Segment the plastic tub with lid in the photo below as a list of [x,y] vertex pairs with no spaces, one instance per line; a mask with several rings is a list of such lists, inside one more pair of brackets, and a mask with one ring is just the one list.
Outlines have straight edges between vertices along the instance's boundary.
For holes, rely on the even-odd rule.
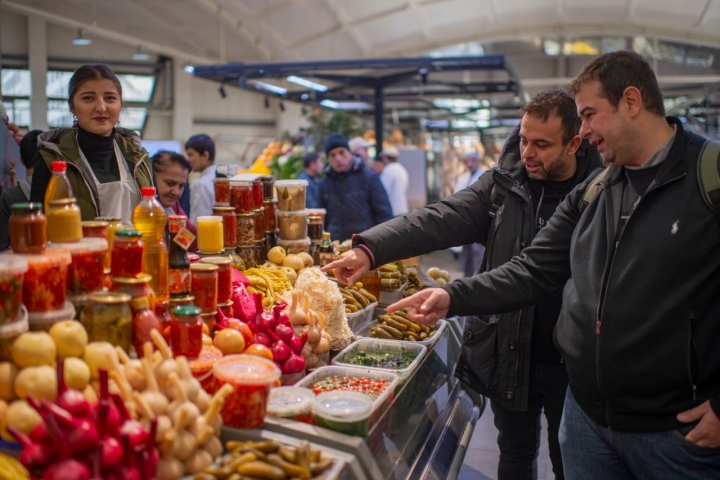
[[43,312],[32,312],[28,313],[29,331],[49,331],[54,324],[65,320],[74,320],[76,315],[76,310],[72,302],[66,301],[62,308],[53,311]]
[[[360,367],[372,370],[395,373],[400,377],[400,385],[409,378],[419,365],[427,350],[426,346],[410,342],[399,342],[394,340],[390,340],[371,338],[364,338],[356,341],[351,344],[339,353],[332,361],[333,365],[340,365],[350,367]],[[407,366],[400,368],[395,368],[391,366],[379,366],[350,363],[351,360],[360,354],[383,354],[398,355],[409,354],[414,357]]]
[[222,351],[213,346],[207,345],[203,345],[199,355],[196,358],[188,360],[189,367],[194,377],[198,380],[205,391],[212,395],[215,391],[215,379],[213,375],[213,366],[216,361],[223,357]]
[[365,394],[349,391],[335,391],[331,392],[325,392],[317,396],[312,406],[313,423],[318,426],[349,435],[365,437],[371,427],[370,420],[373,410],[373,403]]
[[16,321],[0,326],[0,361],[3,362],[12,360],[12,345],[16,338],[22,334],[27,332],[29,328],[28,321],[28,313],[25,307],[21,306],[18,313]]
[[278,212],[295,211],[305,210],[306,206],[306,192],[308,185],[307,180],[298,179],[294,180],[278,180],[274,184],[278,199],[277,208]]
[[311,389],[293,386],[282,386],[271,389],[267,409],[267,414],[276,417],[290,419],[306,423],[312,424],[312,406],[315,399],[315,395]]
[[69,251],[72,258],[67,277],[67,295],[76,296],[102,290],[104,286],[104,270],[105,258],[108,253],[108,242],[101,238],[83,238],[80,242],[72,243],[50,244],[49,249],[63,249]]
[[262,357],[244,354],[226,356],[216,361],[213,367],[213,372],[216,382],[216,388],[220,389],[225,384],[233,385],[233,392],[227,397],[222,409],[223,422],[226,427],[251,429],[261,427],[264,423],[269,392],[279,379],[281,372],[274,362]]
[[307,228],[308,216],[306,210],[299,210],[297,211],[277,211],[276,216],[278,231],[278,238],[285,240],[299,240],[307,238]]
[[62,308],[66,299],[67,273],[72,260],[70,253],[66,250],[58,249],[52,249],[42,254],[21,256],[28,262],[28,270],[25,276],[23,288],[23,301],[29,312],[46,312]]
[[21,308],[23,296],[23,285],[25,276],[28,269],[28,263],[22,256],[8,254],[6,255],[0,255],[0,300],[2,303],[2,308],[0,308],[0,326],[16,321]]
[[285,250],[287,254],[296,254],[302,252],[308,253],[310,246],[311,242],[310,238],[306,238],[301,239],[297,240],[284,240],[280,238],[277,239],[277,245],[281,247]]

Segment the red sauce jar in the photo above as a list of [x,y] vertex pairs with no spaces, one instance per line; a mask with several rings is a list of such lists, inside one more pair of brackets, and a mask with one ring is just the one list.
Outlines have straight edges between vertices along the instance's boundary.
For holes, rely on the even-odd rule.
[[253,198],[253,208],[256,209],[263,207],[264,195],[264,188],[263,184],[262,177],[261,177],[254,180],[252,184]]
[[46,219],[42,209],[43,205],[40,203],[18,203],[11,206],[12,213],[9,219],[10,243],[12,249],[14,253],[25,254],[39,254],[44,252],[47,242],[47,232]]
[[72,262],[68,269],[67,284],[67,295],[74,297],[103,290],[104,284],[105,258],[108,246],[107,241],[101,238],[84,238],[78,243],[49,244],[51,249],[58,248],[70,251]]
[[225,205],[229,204],[230,200],[230,192],[229,194],[230,180],[227,178],[214,178],[213,181],[214,184],[215,200],[216,203]]
[[180,306],[174,308],[172,312],[172,319],[170,331],[171,347],[174,356],[184,356],[188,358],[193,358],[198,356],[202,348],[202,329],[203,323],[200,317],[201,309],[193,306]]
[[115,232],[115,236],[112,247],[111,274],[114,277],[135,277],[142,273],[142,265],[144,246],[142,239],[142,233],[136,230],[130,229],[123,229]]
[[81,222],[82,229],[84,238],[102,238],[108,241],[108,229],[109,223],[106,221],[92,220],[94,221],[85,221]]
[[195,297],[194,304],[201,309],[201,313],[213,313],[217,310],[218,294],[218,266],[205,263],[199,262],[191,264],[192,292]]
[[261,208],[254,209],[252,213],[253,214],[254,230],[254,243],[265,239],[265,235],[266,229],[264,207],[259,207]]
[[218,268],[217,272],[218,276],[217,304],[225,303],[231,299],[232,295],[232,259],[228,257],[215,256],[211,257],[201,258],[200,263],[204,263],[217,266]]
[[250,213],[253,207],[252,194],[252,183],[245,181],[230,181],[230,206],[236,207],[236,213],[240,214],[243,213]]
[[227,248],[229,247],[234,248],[237,244],[237,219],[235,207],[213,206],[213,215],[222,217],[223,229],[224,247]]
[[[160,330],[163,337],[168,344],[170,343],[170,330],[171,324],[170,305],[171,305],[170,301],[164,301],[156,303],[155,308],[155,314],[160,324]],[[138,350],[138,355],[141,356],[142,355],[141,350]]]
[[276,218],[277,200],[265,200],[264,203],[265,230],[267,232],[275,232],[277,227],[276,224]]

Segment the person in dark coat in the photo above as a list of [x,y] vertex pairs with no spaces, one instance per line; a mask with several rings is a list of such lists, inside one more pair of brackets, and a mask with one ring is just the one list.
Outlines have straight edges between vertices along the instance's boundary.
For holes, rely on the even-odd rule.
[[361,158],[351,155],[347,139],[339,133],[333,133],[327,138],[324,147],[329,162],[325,169],[325,178],[321,181],[319,190],[320,208],[326,208],[325,227],[334,240],[344,241],[352,238],[353,234],[359,233],[388,220],[393,217],[391,208],[387,194],[377,174],[367,168]]
[[[597,150],[579,137],[580,122],[573,99],[566,92],[551,90],[539,94],[524,107],[521,123],[508,137],[502,152],[499,167],[483,173],[480,179],[451,196],[415,212],[359,234],[353,240],[354,249],[326,268],[335,268],[335,277],[352,285],[366,269],[395,260],[457,246],[478,243],[485,246],[485,257],[480,270],[489,271],[509,262],[528,246],[535,235],[543,229],[567,194],[598,170],[601,163]],[[466,390],[477,400],[477,393],[488,396],[493,411],[500,452],[498,480],[537,478],[537,454],[540,443],[539,431],[543,410],[547,419],[550,455],[556,479],[564,478],[558,434],[568,380],[561,356],[553,344],[552,333],[562,308],[562,297],[559,293],[500,315],[467,318],[462,355],[456,373]]]

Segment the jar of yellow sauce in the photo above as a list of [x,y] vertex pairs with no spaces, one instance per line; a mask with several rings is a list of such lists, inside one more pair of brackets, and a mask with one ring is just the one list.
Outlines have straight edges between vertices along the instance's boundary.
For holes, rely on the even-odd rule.
[[197,219],[197,242],[199,251],[205,253],[219,253],[223,251],[224,247],[224,238],[222,217],[218,216],[199,216]]
[[48,241],[56,243],[72,243],[80,241],[83,237],[82,226],[81,213],[75,199],[61,199],[49,201],[48,211],[46,212]]

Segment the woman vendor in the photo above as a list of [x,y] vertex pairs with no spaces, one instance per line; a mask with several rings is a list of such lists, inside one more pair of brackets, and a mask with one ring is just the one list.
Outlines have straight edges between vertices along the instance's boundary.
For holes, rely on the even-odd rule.
[[125,225],[132,225],[132,211],[141,199],[140,188],[153,185],[152,169],[148,155],[135,131],[117,127],[122,105],[122,87],[116,75],[105,64],[88,64],[77,69],[70,79],[68,100],[69,108],[75,119],[74,127],[51,130],[39,136],[31,193],[31,202],[43,202],[46,188],[51,177],[51,162],[64,159],[68,166],[66,174],[81,211],[82,220],[92,220],[97,217],[120,217]]
[[[156,153],[152,158],[152,166],[157,186],[157,193],[159,201],[168,215],[182,215],[187,217],[187,213],[183,209],[180,204],[180,199],[184,191],[187,187],[188,177],[192,167],[189,161],[179,153],[162,150]],[[197,235],[197,227],[187,218],[185,228],[195,235]],[[193,253],[197,249],[195,240],[189,250]]]

